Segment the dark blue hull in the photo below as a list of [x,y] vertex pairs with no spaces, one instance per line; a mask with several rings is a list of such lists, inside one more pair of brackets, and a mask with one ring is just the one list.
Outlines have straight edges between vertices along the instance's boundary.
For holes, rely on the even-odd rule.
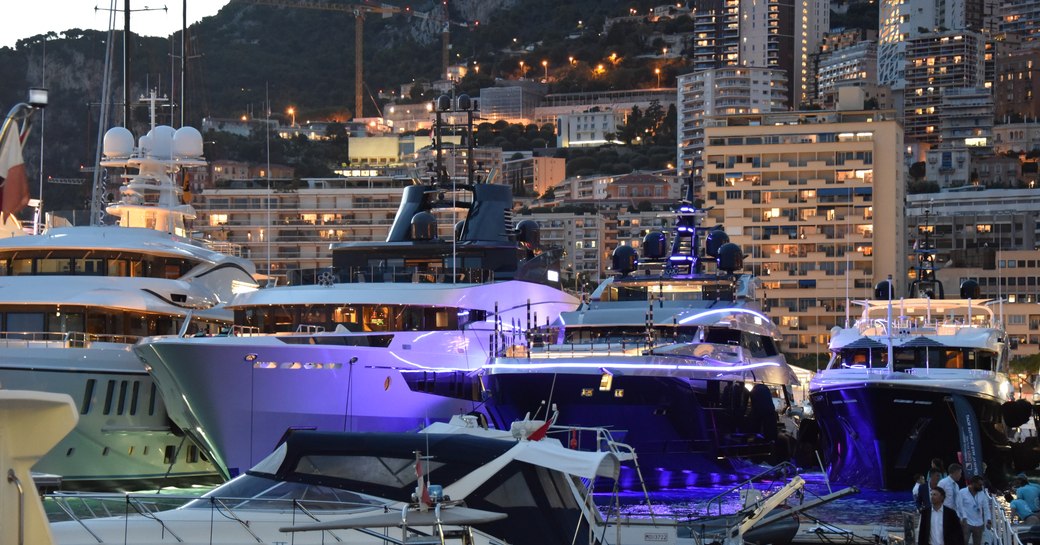
[[866,384],[859,382],[812,392],[810,396],[814,414],[823,436],[824,452],[830,478],[836,483],[868,489],[907,490],[913,486],[913,475],[927,471],[933,458],[940,458],[945,465],[965,461],[965,451],[973,447],[962,445],[961,432],[968,426],[978,426],[978,449],[986,468],[986,475],[996,486],[1005,480],[1011,460],[1011,449],[1003,429],[1001,406],[997,400],[960,395],[966,403],[960,413],[955,406],[954,395],[948,391]]
[[[559,414],[557,427],[604,427],[609,429],[614,440],[635,448],[644,481],[649,488],[674,488],[734,481],[760,471],[765,463],[774,464],[788,459],[792,448],[788,437],[778,433],[777,415],[771,396],[757,392],[757,401],[742,385],[718,381],[695,381],[670,377],[636,376],[614,376],[608,389],[600,390],[601,377],[597,374],[502,373],[485,376],[488,397],[483,409],[493,425],[508,429],[510,423],[528,416],[545,419],[547,406],[555,406]],[[594,434],[574,431],[559,439],[577,448],[596,449]],[[637,489],[641,486],[633,468],[623,466],[621,484],[625,489]]]

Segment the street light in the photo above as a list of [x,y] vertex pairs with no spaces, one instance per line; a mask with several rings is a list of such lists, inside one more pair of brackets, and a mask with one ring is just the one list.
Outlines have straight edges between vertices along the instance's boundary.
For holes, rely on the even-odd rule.
[[654,71],[657,77],[657,88],[661,88],[661,72],[660,68],[655,68]]
[[547,83],[548,79],[548,70],[547,65],[548,67],[548,61],[546,60],[542,60],[541,63],[543,67],[544,71],[544,79]]
[[296,114],[294,107],[290,106],[287,110],[287,112],[291,117],[291,127],[295,127],[295,112]]
[[520,62],[519,60],[520,74],[520,79],[523,79],[524,75],[525,63],[525,61],[521,60]]

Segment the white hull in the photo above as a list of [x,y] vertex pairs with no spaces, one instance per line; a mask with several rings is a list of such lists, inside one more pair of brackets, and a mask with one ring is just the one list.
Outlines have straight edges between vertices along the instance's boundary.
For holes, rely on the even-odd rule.
[[[153,382],[134,355],[130,345],[111,343],[93,343],[90,348],[56,348],[43,342],[34,343],[0,340],[0,383],[6,388],[37,390],[69,395],[77,405],[80,418],[76,428],[33,466],[34,471],[62,476],[64,486],[74,488],[139,488],[163,483],[214,480],[217,476],[212,464],[199,455],[196,447],[173,428]],[[195,462],[186,461],[194,454]]]
[[335,431],[414,431],[432,422],[474,410],[475,403],[412,391],[399,371],[431,369],[477,369],[487,362],[490,331],[446,331],[438,332],[396,332],[390,347],[287,345],[277,336],[190,338],[160,338],[137,345],[136,351],[148,362],[166,400],[171,419],[205,447],[215,462],[231,476],[247,469],[267,456],[289,428]]

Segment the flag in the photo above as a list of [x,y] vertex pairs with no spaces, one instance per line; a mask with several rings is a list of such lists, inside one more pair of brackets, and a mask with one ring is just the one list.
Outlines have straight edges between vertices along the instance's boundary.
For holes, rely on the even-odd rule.
[[425,481],[422,469],[421,460],[418,453],[417,453],[415,470],[416,468],[417,482],[417,494],[420,505],[424,511],[426,506],[433,506],[433,503],[429,493],[429,489]]
[[0,212],[14,215],[21,211],[29,202],[29,191],[22,151],[21,141],[17,130],[9,130],[6,137],[0,137]]

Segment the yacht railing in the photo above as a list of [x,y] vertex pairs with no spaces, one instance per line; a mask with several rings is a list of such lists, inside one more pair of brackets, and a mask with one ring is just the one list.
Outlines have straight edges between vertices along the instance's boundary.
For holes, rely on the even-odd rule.
[[[953,335],[963,329],[970,328],[997,328],[1000,324],[990,320],[981,313],[969,322],[964,318],[945,318],[929,320],[925,317],[902,317],[892,320],[891,326],[892,336],[921,335]],[[889,322],[886,318],[873,318],[858,321],[856,327],[860,334],[866,336],[888,336]]]
[[471,283],[480,284],[493,282],[496,278],[493,270],[478,268],[459,268],[441,267],[435,268],[411,266],[409,267],[352,267],[341,269],[327,267],[296,270],[292,271],[289,281],[290,285],[327,285],[331,283]]
[[0,332],[0,347],[9,348],[90,348],[93,343],[104,343],[130,345],[134,344],[142,337],[130,335],[96,334],[76,332]]
[[1016,532],[1009,516],[1009,508],[998,500],[996,495],[991,494],[987,494],[990,504],[990,509],[993,519],[993,529],[996,539],[996,545],[1024,545],[1017,532]]
[[[212,539],[217,533],[226,537],[227,527],[214,528],[212,521],[227,521],[242,529],[252,543],[281,543],[286,535],[279,532],[274,540],[255,529],[260,519],[251,518],[251,514],[264,514],[263,522],[272,522],[284,527],[298,524],[303,520],[321,522],[324,514],[326,520],[342,518],[346,514],[359,514],[369,512],[386,513],[388,504],[318,500],[218,497],[208,497],[150,494],[54,493],[43,496],[45,509],[51,522],[73,521],[85,530],[99,544],[128,544],[140,542],[140,532],[136,532],[132,543],[125,530],[125,522],[118,522],[118,531],[110,534],[103,528],[102,519],[118,517],[136,517],[141,521],[152,524],[162,540],[171,538],[179,543],[198,539],[189,533],[198,531],[198,521],[206,521]],[[390,536],[390,527],[372,527],[339,531],[322,530],[323,535],[338,543],[348,541],[338,533],[355,531],[392,543],[445,543],[447,539],[464,538],[463,534],[449,533],[439,528],[440,533],[427,536],[410,528],[411,533],[421,534],[419,542],[413,539],[398,540]],[[168,516],[175,508],[179,512],[201,511],[201,516],[182,519]],[[463,533],[482,536],[490,543],[500,543],[495,537],[471,528],[466,528]],[[284,517],[277,520],[270,518],[273,513]],[[237,504],[251,504],[247,508]]]

